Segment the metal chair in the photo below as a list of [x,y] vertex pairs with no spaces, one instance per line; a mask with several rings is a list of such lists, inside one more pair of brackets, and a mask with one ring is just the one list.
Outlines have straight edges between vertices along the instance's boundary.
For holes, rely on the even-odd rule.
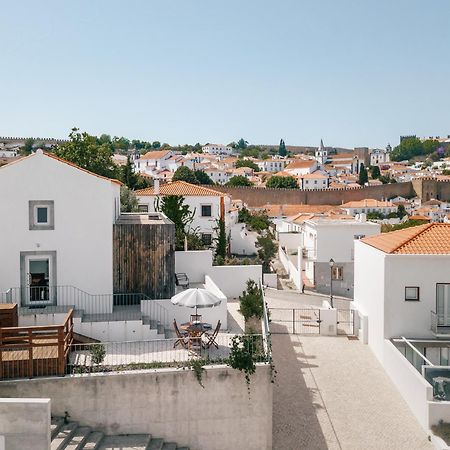
[[221,327],[221,323],[220,320],[219,320],[215,329],[213,333],[209,334],[205,333],[205,336],[207,340],[204,344],[204,347],[208,349],[213,345],[218,349],[219,347],[217,341],[216,343],[216,338],[219,332]]

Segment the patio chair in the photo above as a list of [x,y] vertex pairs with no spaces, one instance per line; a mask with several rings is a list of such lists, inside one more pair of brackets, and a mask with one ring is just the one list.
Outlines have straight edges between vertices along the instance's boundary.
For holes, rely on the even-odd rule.
[[189,279],[186,273],[175,273],[176,285],[185,288],[189,288]]
[[173,347],[176,348],[176,346],[180,345],[184,348],[186,349],[188,348],[189,340],[188,333],[184,331],[180,331],[180,330],[177,323],[175,319],[174,318],[173,325],[174,329],[177,337],[177,339],[175,342]]
[[215,329],[213,333],[209,334],[205,333],[205,336],[207,340],[204,344],[204,347],[208,349],[213,345],[218,349],[219,347],[216,341],[216,338],[220,330],[221,326],[221,321],[219,320]]
[[190,317],[190,321],[193,322],[202,322],[202,315],[198,314],[192,314]]

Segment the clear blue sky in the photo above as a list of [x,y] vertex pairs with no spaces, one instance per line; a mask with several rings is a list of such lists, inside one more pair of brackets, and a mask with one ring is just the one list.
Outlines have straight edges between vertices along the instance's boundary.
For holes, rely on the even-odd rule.
[[288,145],[317,145],[321,137],[328,146],[383,146],[390,142],[396,145],[400,134],[450,135],[450,0],[226,0],[76,0],[12,1],[0,0],[0,135],[65,137],[73,125],[94,134],[109,134],[176,144],[202,142],[227,143],[242,137],[253,143],[276,143],[283,137]]

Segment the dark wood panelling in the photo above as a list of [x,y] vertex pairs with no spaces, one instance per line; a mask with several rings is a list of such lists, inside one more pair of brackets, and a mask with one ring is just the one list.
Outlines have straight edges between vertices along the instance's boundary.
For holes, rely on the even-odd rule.
[[175,287],[175,228],[173,224],[161,223],[163,224],[115,224],[113,232],[113,277],[114,293],[141,293],[153,299],[160,299],[169,298],[174,295]]

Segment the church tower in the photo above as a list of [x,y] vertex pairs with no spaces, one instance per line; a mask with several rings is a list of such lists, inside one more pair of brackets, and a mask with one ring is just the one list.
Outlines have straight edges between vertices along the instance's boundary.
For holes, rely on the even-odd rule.
[[328,159],[328,153],[324,146],[323,141],[322,139],[321,139],[319,148],[316,150],[315,155],[315,159],[317,160],[320,165],[324,165]]

